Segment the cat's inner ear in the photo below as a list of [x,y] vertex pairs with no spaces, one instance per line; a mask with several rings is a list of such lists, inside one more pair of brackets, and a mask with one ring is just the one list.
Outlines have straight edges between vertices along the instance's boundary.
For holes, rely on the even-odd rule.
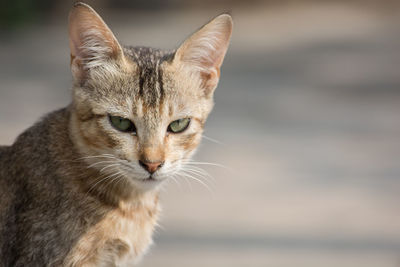
[[210,95],[213,92],[217,85],[219,80],[221,66],[228,47],[232,31],[233,22],[231,16],[227,14],[223,14],[215,18],[192,35],[180,46],[176,52],[174,60],[179,64],[183,64],[187,67],[199,73],[202,80],[202,85],[206,95]]
[[71,55],[71,68],[74,78],[79,81],[85,78],[90,69],[109,63],[113,60],[124,60],[123,56],[123,52],[121,47],[114,35],[99,15],[89,6],[83,3],[76,3],[72,9],[69,16],[69,40]]

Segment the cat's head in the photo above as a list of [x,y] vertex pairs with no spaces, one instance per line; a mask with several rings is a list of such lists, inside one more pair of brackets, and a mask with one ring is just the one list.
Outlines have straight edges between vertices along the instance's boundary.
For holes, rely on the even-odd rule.
[[232,28],[232,18],[226,14],[220,15],[204,26],[190,37],[175,51],[167,52],[149,48],[123,47],[117,40],[111,31],[97,13],[86,4],[76,3],[72,9],[69,19],[69,27],[71,58],[71,69],[74,77],[73,100],[70,130],[75,144],[90,167],[101,171],[110,181],[124,179],[124,186],[141,190],[148,190],[154,188],[163,180],[178,173],[194,152],[200,141],[205,121],[213,106],[213,93],[220,77],[220,68],[228,46]]

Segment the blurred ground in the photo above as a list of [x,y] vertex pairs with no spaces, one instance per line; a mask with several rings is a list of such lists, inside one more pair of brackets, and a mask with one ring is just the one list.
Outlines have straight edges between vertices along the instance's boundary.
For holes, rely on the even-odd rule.
[[[216,106],[206,126],[206,135],[221,143],[204,140],[197,156],[198,160],[222,164],[228,168],[212,167],[205,168],[215,179],[209,182],[211,192],[199,184],[171,183],[161,197],[164,209],[160,227],[155,236],[155,244],[139,266],[187,266],[278,266],[315,267],[334,266],[391,267],[400,266],[400,45],[400,10],[395,9],[383,11],[369,6],[312,2],[312,4],[268,7],[262,5],[232,10],[235,23],[232,45],[222,70],[222,79],[216,93]],[[0,101],[0,144],[10,144],[18,134],[44,114],[70,102],[70,79],[66,16],[48,24],[34,25],[0,38]],[[174,47],[189,34],[219,12],[214,10],[131,13],[127,11],[105,13],[99,10],[122,43],[170,48]]]

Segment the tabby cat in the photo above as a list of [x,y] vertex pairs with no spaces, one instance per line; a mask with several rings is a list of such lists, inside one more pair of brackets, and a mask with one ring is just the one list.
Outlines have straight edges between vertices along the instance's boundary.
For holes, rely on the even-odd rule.
[[213,106],[213,92],[219,80],[220,68],[228,46],[232,28],[232,18],[226,14],[218,16],[191,36],[175,51],[165,51],[144,47],[121,46],[106,24],[92,8],[83,3],[76,3],[70,12],[69,21],[69,30],[71,57],[70,63],[73,76],[73,96],[71,104],[46,116],[19,136],[13,145],[0,147],[0,266],[132,266],[149,247],[159,212],[158,196],[160,187],[168,178],[179,172],[198,146],[205,121]]

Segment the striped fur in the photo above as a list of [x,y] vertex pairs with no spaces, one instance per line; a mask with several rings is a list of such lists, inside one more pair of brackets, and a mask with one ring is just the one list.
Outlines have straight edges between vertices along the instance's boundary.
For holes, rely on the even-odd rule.
[[[228,45],[232,24],[229,15],[222,15],[210,22],[189,38],[175,51],[165,51],[144,47],[121,46],[112,32],[96,12],[86,4],[75,3],[70,15],[70,26],[71,68],[74,79],[72,103],[66,108],[53,112],[19,136],[11,147],[0,147],[0,266],[131,266],[145,253],[152,241],[152,233],[156,225],[160,209],[158,199],[160,187],[172,176],[177,175],[198,146],[206,119],[213,106],[212,94],[219,80],[219,70]],[[136,132],[121,132],[111,125],[109,116],[118,116],[131,120],[136,127]],[[172,133],[167,131],[169,123],[182,118],[191,118],[187,129],[181,133]],[[152,175],[143,167],[143,163],[163,162]]]

